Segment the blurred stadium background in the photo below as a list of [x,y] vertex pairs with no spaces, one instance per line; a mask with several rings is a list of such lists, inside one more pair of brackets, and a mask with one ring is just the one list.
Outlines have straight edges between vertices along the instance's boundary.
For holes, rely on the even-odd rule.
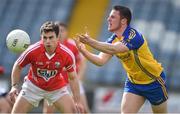
[[[149,42],[149,46],[155,57],[164,66],[165,72],[167,75],[167,82],[169,90],[169,104],[168,106],[169,112],[180,112],[180,41],[180,0],[0,0],[0,65],[5,68],[5,73],[0,78],[0,88],[5,91],[10,90],[10,74],[14,61],[17,59],[18,55],[10,52],[6,46],[6,37],[9,32],[14,29],[21,29],[27,31],[31,38],[31,42],[33,43],[39,40],[40,36],[39,29],[42,24],[43,23],[48,20],[65,22],[69,24],[70,36],[73,37],[77,33],[85,33],[85,26],[92,37],[96,38],[99,40],[104,41],[112,34],[107,31],[107,22],[106,20],[113,5],[124,5],[129,7],[133,13],[133,19],[131,25],[141,31],[146,37]],[[87,69],[84,84],[86,89],[89,102],[92,112],[119,112],[124,81],[126,77],[126,74],[119,62],[114,56],[113,59],[104,66],[102,67],[98,67],[88,62],[87,63]],[[141,110],[140,112],[151,112],[148,101]],[[35,108],[32,112],[41,112],[41,105],[39,108]],[[22,72],[22,77],[27,74],[28,67]],[[98,53],[95,49],[91,51]]]

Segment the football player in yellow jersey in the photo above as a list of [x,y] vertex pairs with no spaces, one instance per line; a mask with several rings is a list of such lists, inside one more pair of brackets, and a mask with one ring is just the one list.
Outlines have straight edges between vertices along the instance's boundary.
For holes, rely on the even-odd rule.
[[[111,37],[105,42],[101,42],[93,39],[87,34],[83,34],[77,35],[76,44],[81,53],[90,61],[95,64],[99,66],[103,65],[114,55],[118,57],[123,66],[127,73],[127,79],[125,85],[121,106],[121,113],[137,113],[141,107],[144,103],[146,99],[151,103],[153,113],[167,113],[167,101],[168,97],[165,82],[165,75],[162,68],[161,64],[156,61],[150,51],[146,40],[144,36],[135,29],[130,26],[131,18],[131,12],[129,8],[122,6],[114,6],[107,20],[108,22],[108,30],[113,33]],[[86,50],[84,43],[96,49],[97,50],[101,51],[99,55],[96,55]]]

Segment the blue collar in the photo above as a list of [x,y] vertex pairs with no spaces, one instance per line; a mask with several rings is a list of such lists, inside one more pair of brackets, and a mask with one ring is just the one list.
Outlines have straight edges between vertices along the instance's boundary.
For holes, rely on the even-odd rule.
[[[131,28],[130,25],[128,25],[122,35],[124,38],[125,39],[127,39],[129,35],[129,32]],[[117,36],[115,33],[111,36],[111,40],[114,40]]]
[[121,35],[125,37],[129,35],[129,30],[131,29],[130,25],[128,25],[125,30],[123,34]]

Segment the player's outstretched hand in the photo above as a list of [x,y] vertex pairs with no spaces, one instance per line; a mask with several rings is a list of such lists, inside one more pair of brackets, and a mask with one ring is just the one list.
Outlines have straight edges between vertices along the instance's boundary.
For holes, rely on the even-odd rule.
[[85,44],[89,44],[91,39],[91,37],[87,34],[79,34],[75,37],[79,38],[79,41]]
[[77,38],[73,38],[79,51],[82,52],[84,50],[86,50],[86,48],[84,44],[80,42],[79,37],[75,37]]

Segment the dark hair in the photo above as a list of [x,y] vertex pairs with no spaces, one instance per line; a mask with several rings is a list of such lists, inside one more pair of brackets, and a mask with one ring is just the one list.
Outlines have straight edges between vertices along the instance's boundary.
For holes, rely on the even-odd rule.
[[129,25],[131,21],[132,16],[131,12],[129,8],[124,6],[117,5],[113,7],[114,10],[119,11],[121,17],[128,19],[127,20],[127,24]]
[[46,33],[52,31],[50,32],[55,32],[56,36],[58,36],[59,32],[59,28],[58,24],[55,24],[55,23],[51,21],[48,21],[46,22],[42,25],[40,29],[40,31],[41,35],[43,31],[44,32]]

